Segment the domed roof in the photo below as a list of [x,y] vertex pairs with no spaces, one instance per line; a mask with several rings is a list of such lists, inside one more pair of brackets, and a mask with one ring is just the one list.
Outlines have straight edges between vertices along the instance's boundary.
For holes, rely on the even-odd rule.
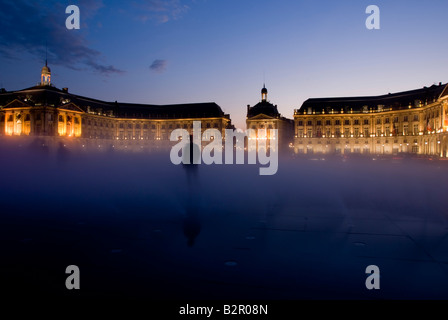
[[253,117],[260,114],[263,114],[274,117],[279,117],[280,115],[278,111],[277,106],[270,103],[266,101],[262,101],[257,104],[249,109],[247,113],[247,117]]
[[42,69],[41,73],[44,74],[50,74],[51,72],[50,68],[46,65],[42,68]]
[[261,91],[262,94],[267,94],[268,92],[265,86],[264,86]]

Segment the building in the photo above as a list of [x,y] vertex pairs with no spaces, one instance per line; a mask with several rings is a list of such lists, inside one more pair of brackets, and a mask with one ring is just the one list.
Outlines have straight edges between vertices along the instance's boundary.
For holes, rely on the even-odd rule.
[[409,91],[379,96],[362,97],[308,99],[294,114],[295,135],[294,142],[294,151],[298,154],[375,154],[379,155],[407,153],[448,157],[448,86],[440,84]]
[[208,128],[214,128],[219,130],[224,134],[226,128],[233,128],[229,115],[224,113],[216,103],[203,103],[168,105],[157,105],[108,102],[76,95],[69,92],[67,88],[59,89],[51,85],[51,71],[46,62],[41,73],[41,82],[36,86],[22,90],[9,92],[1,88],[0,97],[0,135],[12,136],[43,137],[47,143],[53,143],[62,138],[66,141],[75,141],[77,145],[85,147],[110,147],[126,149],[148,149],[164,147],[171,145],[169,140],[171,131],[177,128],[188,129],[191,133],[193,126],[193,121],[201,121],[203,132]]
[[279,150],[287,150],[293,142],[294,134],[294,121],[291,119],[287,119],[280,114],[277,109],[277,105],[274,105],[268,101],[267,97],[268,95],[268,91],[264,85],[261,91],[261,101],[252,107],[247,104],[247,112],[246,125],[247,129],[254,129],[258,134],[258,129],[267,129],[267,138],[270,139],[269,133],[269,129],[278,129]]

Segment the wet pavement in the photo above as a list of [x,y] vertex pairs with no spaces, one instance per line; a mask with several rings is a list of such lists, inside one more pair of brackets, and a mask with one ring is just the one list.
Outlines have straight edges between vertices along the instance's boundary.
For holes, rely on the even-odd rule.
[[[330,159],[315,161],[298,158],[281,159],[278,172],[275,176],[258,176],[258,166],[242,165],[208,166],[200,165],[193,174],[185,167],[171,165],[168,155],[138,154],[72,155],[61,161],[50,156],[8,157],[0,159],[4,171],[2,176],[0,241],[3,245],[0,268],[2,287],[14,299],[43,299],[59,297],[99,298],[203,299],[267,299],[282,300],[305,299],[448,299],[448,163],[440,161],[412,160]],[[80,290],[67,290],[65,268],[74,264],[80,268]],[[368,276],[365,271],[370,264],[380,268],[380,290],[368,290],[365,283]]]

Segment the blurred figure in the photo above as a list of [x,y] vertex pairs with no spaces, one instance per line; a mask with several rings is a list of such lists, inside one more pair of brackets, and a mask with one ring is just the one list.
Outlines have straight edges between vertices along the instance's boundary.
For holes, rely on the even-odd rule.
[[187,177],[187,191],[186,214],[183,223],[183,232],[187,239],[187,244],[190,248],[194,245],[195,241],[201,230],[201,226],[199,216],[200,190],[200,186],[198,172],[198,165],[194,163],[199,163],[200,153],[200,147],[193,142],[193,137],[191,134],[189,144],[186,145],[182,151],[183,159],[183,168],[185,169]]
[[182,151],[183,162],[183,166],[186,172],[187,176],[187,183],[189,189],[194,188],[198,182],[198,165],[194,163],[199,163],[200,157],[200,147],[193,142],[193,135],[190,135],[189,144],[186,145]]

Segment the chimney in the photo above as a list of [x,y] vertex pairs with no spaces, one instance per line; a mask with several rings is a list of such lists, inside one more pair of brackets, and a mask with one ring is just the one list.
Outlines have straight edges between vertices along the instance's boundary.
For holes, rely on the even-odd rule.
[[68,88],[66,87],[64,88],[62,88],[62,90],[64,93],[68,93]]
[[442,82],[439,82],[439,86],[443,85],[442,84]]
[[250,106],[250,105],[247,105],[247,111],[249,114]]

